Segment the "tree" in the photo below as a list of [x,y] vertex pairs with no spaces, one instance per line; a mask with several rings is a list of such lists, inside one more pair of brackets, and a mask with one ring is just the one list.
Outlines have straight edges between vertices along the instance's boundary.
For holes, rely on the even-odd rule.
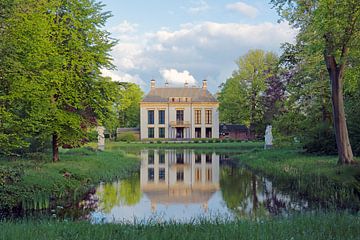
[[353,163],[353,155],[350,143],[349,138],[345,115],[343,89],[343,84],[349,53],[353,47],[356,49],[355,44],[359,42],[360,26],[359,20],[360,10],[360,6],[357,0],[311,0],[307,1],[293,0],[272,0],[271,2],[276,8],[281,17],[289,21],[290,24],[299,30],[297,41],[309,55],[321,52],[322,53],[331,84],[331,94],[333,110],[333,117],[336,140],[339,158],[339,164],[348,164]]
[[222,87],[221,91],[219,95],[221,118],[220,120],[225,122],[238,123],[250,126],[251,133],[258,132],[263,132],[264,118],[264,107],[262,99],[265,91],[267,87],[266,80],[275,74],[275,70],[277,66],[278,58],[274,53],[261,50],[251,50],[246,54],[239,58],[237,62],[238,68]]
[[0,49],[4,55],[0,58],[4,64],[0,72],[0,78],[7,86],[3,89],[8,91],[2,94],[1,107],[2,111],[7,113],[5,121],[1,119],[2,126],[9,130],[9,123],[16,123],[19,119],[28,124],[19,127],[25,133],[21,140],[27,135],[38,134],[52,136],[53,150],[53,161],[59,161],[58,147],[65,144],[73,146],[79,146],[86,135],[88,128],[103,122],[113,114],[113,106],[115,94],[113,82],[109,79],[101,76],[101,68],[112,68],[109,52],[115,42],[109,38],[109,33],[101,29],[110,14],[102,11],[102,5],[90,0],[49,1],[45,0],[20,0],[12,2],[11,14],[6,15],[4,23],[5,29],[1,40],[3,44]]
[[143,96],[143,93],[141,89],[137,84],[124,82],[122,83],[118,83],[118,93],[116,103],[116,110],[118,118],[118,126],[123,127],[135,127],[139,126],[140,120],[140,102]]

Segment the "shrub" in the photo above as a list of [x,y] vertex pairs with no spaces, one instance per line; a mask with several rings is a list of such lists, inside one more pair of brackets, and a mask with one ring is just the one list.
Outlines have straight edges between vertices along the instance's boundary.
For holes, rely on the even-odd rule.
[[131,132],[128,132],[120,134],[120,136],[118,136],[117,140],[120,141],[132,142],[137,140],[135,134]]

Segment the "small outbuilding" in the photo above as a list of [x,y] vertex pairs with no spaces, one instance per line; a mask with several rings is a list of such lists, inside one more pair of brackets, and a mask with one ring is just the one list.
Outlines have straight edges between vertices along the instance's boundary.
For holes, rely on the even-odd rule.
[[235,124],[220,124],[219,129],[220,140],[221,139],[227,139],[246,140],[251,140],[254,138],[249,135],[249,130],[245,125]]

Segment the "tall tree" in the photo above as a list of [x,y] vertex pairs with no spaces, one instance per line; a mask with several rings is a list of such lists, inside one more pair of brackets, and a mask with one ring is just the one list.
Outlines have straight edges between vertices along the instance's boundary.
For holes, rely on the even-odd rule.
[[333,119],[340,165],[353,163],[353,155],[349,139],[344,107],[343,84],[349,53],[352,48],[356,48],[355,44],[359,42],[360,26],[359,18],[360,12],[360,6],[358,0],[311,0],[307,1],[297,0],[270,0],[277,9],[279,14],[293,26],[300,30],[296,41],[310,54],[315,54],[320,51],[323,55],[331,85],[331,94],[333,110]]
[[58,148],[64,144],[76,146],[81,145],[81,139],[85,138],[87,129],[106,120],[113,112],[113,103],[115,99],[114,84],[107,78],[101,77],[101,68],[112,68],[109,52],[115,42],[109,37],[109,33],[101,29],[110,14],[102,11],[102,5],[90,0],[58,0],[54,1],[40,0],[19,0],[14,2],[11,14],[6,18],[5,26],[10,26],[5,29],[4,39],[8,41],[0,49],[5,55],[1,57],[6,67],[0,68],[0,78],[8,84],[7,92],[3,95],[5,100],[1,107],[7,112],[8,119],[24,119],[29,126],[30,131],[52,137],[53,147],[53,161],[59,161]]
[[246,54],[239,58],[237,62],[238,68],[222,87],[221,91],[219,95],[221,118],[222,121],[234,123],[239,123],[248,125],[251,132],[253,133],[257,130],[263,132],[264,118],[264,113],[263,96],[267,87],[266,80],[275,73],[275,69],[277,66],[278,58],[274,53],[261,50],[251,50]]

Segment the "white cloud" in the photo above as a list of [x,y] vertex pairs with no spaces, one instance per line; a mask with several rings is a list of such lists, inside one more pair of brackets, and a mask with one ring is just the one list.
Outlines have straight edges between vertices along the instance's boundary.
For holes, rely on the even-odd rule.
[[110,28],[110,30],[112,33],[125,34],[133,33],[137,31],[138,24],[134,24],[129,22],[126,20],[124,20],[124,21],[117,25],[117,26]]
[[[187,77],[190,85],[196,79],[208,79],[208,84],[210,89],[215,89],[230,76],[232,72],[236,67],[234,61],[239,57],[245,54],[248,50],[256,48],[272,51],[279,52],[280,44],[284,42],[294,42],[296,31],[290,28],[288,24],[284,22],[279,24],[275,23],[248,24],[234,23],[200,22],[196,24],[190,23],[182,25],[175,31],[163,28],[156,32],[124,34],[128,37],[121,35],[117,37],[119,41],[118,45],[114,48],[112,53],[115,65],[118,69],[115,73],[119,75],[119,79],[131,81],[140,81],[145,80],[148,87],[150,79],[154,78],[159,81],[163,78],[175,83],[179,81],[182,85]],[[181,78],[174,76],[181,76]]]
[[253,6],[247,4],[243,2],[237,2],[235,3],[234,3],[226,5],[226,8],[232,10],[237,11],[248,17],[253,18],[254,18],[258,15],[259,11],[258,9]]
[[177,71],[179,70],[173,69],[163,69],[161,70],[160,71],[160,75],[161,74],[164,80],[170,84],[179,85],[184,85],[182,84],[187,83],[190,85],[195,85],[196,81],[194,77],[188,72],[190,71],[185,70],[182,72]]
[[130,82],[135,83],[139,85],[144,86],[145,84],[143,80],[141,79],[139,75],[135,75],[133,76],[129,74],[121,72],[109,70],[107,69],[102,69],[102,75],[105,77],[109,77],[113,80],[111,81],[120,82]]
[[208,3],[204,0],[197,0],[199,1],[193,2],[193,6],[191,6],[188,10],[189,13],[193,14],[197,14],[203,12],[204,12],[209,9],[209,7]]

